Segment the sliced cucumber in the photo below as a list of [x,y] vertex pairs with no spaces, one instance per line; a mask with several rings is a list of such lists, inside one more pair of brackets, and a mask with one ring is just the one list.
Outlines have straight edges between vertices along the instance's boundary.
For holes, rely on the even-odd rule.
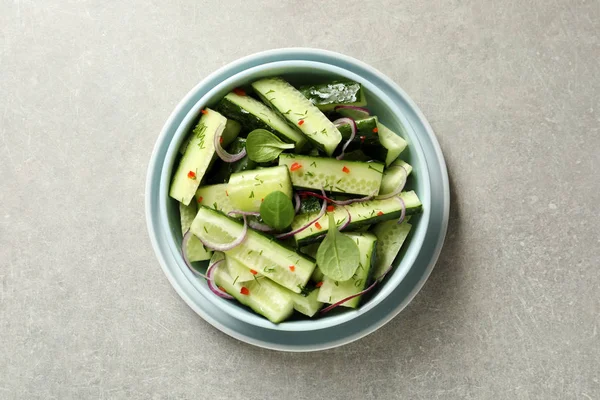
[[404,185],[408,176],[412,171],[412,166],[402,160],[398,160],[394,161],[391,165],[384,170],[383,176],[379,193],[383,195],[391,193],[398,189],[402,185]]
[[320,210],[322,206],[322,200],[318,199],[319,198],[309,196],[305,198],[301,198],[301,206],[299,212],[300,213],[309,213],[316,212],[320,211]]
[[342,139],[341,134],[331,121],[300,92],[287,82],[280,78],[267,78],[254,82],[252,85],[254,89],[265,102],[282,115],[290,122],[292,126],[296,127],[312,142],[331,156]]
[[201,186],[197,191],[195,196],[197,204],[212,208],[218,211],[220,211],[226,214],[235,209],[230,201],[227,183],[213,185]]
[[194,131],[191,139],[173,177],[170,189],[170,196],[186,205],[189,205],[204,175],[212,161],[215,153],[214,144],[214,135],[221,135],[226,125],[227,119],[214,110],[206,109]]
[[[360,258],[359,266],[353,277],[349,280],[345,281],[336,281],[328,277],[325,277],[318,296],[319,301],[332,304],[358,293],[365,289],[369,282],[371,273],[374,268],[376,260],[376,249],[377,237],[370,233],[351,233],[346,235],[356,241],[359,250]],[[340,305],[351,308],[356,308],[359,304],[362,296],[358,296]]]
[[233,278],[233,282],[231,283],[252,281],[262,277],[263,275],[254,270],[249,269],[248,267],[243,264],[239,262],[234,258],[230,257],[226,257],[227,265],[230,273]]
[[[234,141],[234,140],[239,134],[241,130],[241,125],[236,121],[228,119],[226,123],[225,129],[223,131],[221,135],[222,139],[221,143],[223,147],[227,146]],[[190,141],[194,134],[190,134],[184,141],[180,148],[180,153],[184,154]]]
[[[253,161],[246,155],[240,160],[230,163],[218,159],[217,161],[206,176],[206,181],[213,184],[227,183],[232,173],[253,169],[254,169],[259,165]],[[246,139],[237,137],[226,149],[230,154],[236,154],[244,150],[246,146]]]
[[335,81],[330,83],[308,86],[299,87],[300,92],[322,111],[332,111],[337,105],[364,106],[367,104],[362,87],[359,83],[351,81]]
[[247,95],[241,96],[233,92],[226,95],[216,108],[220,112],[227,117],[241,122],[247,130],[252,130],[261,128],[271,131],[287,143],[295,143],[297,150],[301,150],[307,143],[307,139],[297,130],[289,126],[285,120],[264,104],[257,100]]
[[269,194],[274,191],[280,191],[292,198],[292,186],[286,166],[277,166],[268,168],[250,170],[234,173],[231,176],[227,188],[231,204],[236,210],[240,210],[252,212],[259,212],[262,200]]
[[387,221],[376,224],[372,232],[377,236],[378,240],[377,249],[377,260],[374,275],[376,278],[382,275],[392,264],[409,234],[412,226],[407,220],[398,225],[395,221]]
[[294,309],[299,312],[310,317],[314,316],[321,308],[323,304],[322,302],[318,300],[320,289],[314,287],[311,289],[307,289],[308,293],[299,294],[295,293],[290,293],[294,304]]
[[[407,142],[403,138],[392,131],[380,122],[378,122],[378,130],[379,136],[382,146],[387,149],[387,154],[385,160],[385,164],[388,166],[397,159],[400,154],[407,146]],[[405,129],[401,127],[402,132],[405,137],[406,134]]]
[[281,154],[279,158],[279,165],[285,165],[289,170],[293,186],[318,190],[322,188],[333,192],[362,195],[378,194],[384,168],[383,164],[375,162],[367,163],[297,155],[291,154]]
[[235,279],[226,264],[222,263],[216,267],[214,275],[215,283],[241,303],[249,307],[257,313],[265,317],[273,323],[279,323],[290,317],[294,309],[294,303],[289,291],[273,282],[268,279],[255,280],[243,282],[239,281],[233,283]]
[[[188,242],[186,248],[184,250],[188,258],[192,262],[211,259],[212,251],[207,250],[196,236],[192,235]],[[185,234],[189,229],[194,218],[195,218],[197,211],[197,206],[195,202],[191,202],[187,206],[179,202],[180,218],[182,234]]]
[[[350,152],[361,149],[373,159],[384,161],[387,151],[380,142],[377,125],[378,121],[376,116],[355,121],[357,129],[355,136],[346,148],[346,152]],[[342,141],[336,150],[336,153],[340,153],[343,147],[351,136],[352,130],[350,124],[345,124],[338,127],[343,139]]]
[[[396,220],[400,217],[402,210],[402,206],[400,202],[395,196],[388,199],[354,203],[345,207],[336,206],[333,211],[336,225],[340,226],[348,216],[347,211],[351,216],[351,222],[346,229],[346,231],[353,231],[363,226],[389,220]],[[325,215],[306,229],[294,235],[297,245],[301,247],[321,240],[328,229],[328,217]],[[407,216],[421,211],[422,204],[414,191],[400,193],[400,196],[404,202]],[[314,219],[319,213],[298,214],[291,225],[291,229],[297,229]]]
[[[308,281],[315,267],[315,262],[280,244],[272,238],[248,228],[247,235],[243,243],[225,252],[226,256],[234,259],[250,269],[254,269],[265,276],[296,293],[300,293]],[[243,227],[241,223],[207,207],[200,207],[190,229],[197,236],[202,240],[224,244],[233,242],[242,232]]]

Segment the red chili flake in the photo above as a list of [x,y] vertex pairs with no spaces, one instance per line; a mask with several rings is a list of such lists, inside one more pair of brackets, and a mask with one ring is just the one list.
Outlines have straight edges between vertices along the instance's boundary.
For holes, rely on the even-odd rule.
[[222,144],[223,143],[223,139],[222,135],[219,139],[219,143]]
[[258,273],[256,270],[250,269],[251,274],[255,275],[259,274]]
[[334,211],[334,207],[333,205],[329,205],[328,207],[327,205],[327,210],[328,212],[332,212]]
[[304,122],[303,118],[302,120],[299,120],[298,123],[299,126],[303,124]]
[[320,230],[321,228],[322,230],[322,227],[319,222],[316,222],[315,225],[316,228]]
[[264,200],[264,198],[261,198],[261,202],[265,201]]
[[241,88],[237,88],[233,89],[233,92],[238,95],[241,96],[246,96],[246,92]]
[[363,143],[365,141],[366,137],[367,136],[360,136],[361,143]]
[[345,165],[342,169],[343,172],[346,173],[350,173],[350,171]]
[[226,192],[226,196],[229,196],[228,193],[227,189]]
[[303,167],[302,166],[302,165],[296,162],[294,162],[290,167],[290,171],[295,171]]
[[321,281],[315,284],[317,285],[314,285],[318,288],[320,288],[323,284],[323,282]]
[[203,110],[202,108],[201,113],[204,115],[208,114],[208,110],[204,109]]
[[191,179],[195,180],[196,178],[196,173],[193,171],[189,171],[187,175],[188,178]]
[[291,265],[293,266],[289,266],[290,271],[293,272],[295,271],[295,266]]
[[244,295],[249,295],[250,293],[250,292],[246,287],[242,287],[240,290],[240,293]]
[[375,133],[379,132],[378,131],[378,129],[376,126],[375,129],[374,127],[372,131]]
[[380,211],[376,214],[379,216],[381,216],[385,214],[381,211]]
[[199,204],[200,203],[203,201],[203,197],[201,195],[200,198],[199,196],[197,200]]
[[219,286],[217,287],[222,291],[226,293],[226,291],[223,287]]

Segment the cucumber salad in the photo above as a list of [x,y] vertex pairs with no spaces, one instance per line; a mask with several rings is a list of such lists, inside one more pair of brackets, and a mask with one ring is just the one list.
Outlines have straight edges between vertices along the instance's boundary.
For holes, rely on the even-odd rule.
[[[411,229],[410,215],[421,211],[422,205],[415,191],[403,190],[413,168],[399,158],[408,143],[369,113],[363,89],[358,82],[338,81],[296,88],[280,77],[260,79],[247,87],[237,88],[223,98],[212,108],[202,109],[197,123],[180,148],[181,157],[174,172],[169,195],[179,202],[183,238],[182,255],[189,268],[198,276],[206,280],[211,291],[218,296],[237,301],[276,324],[291,317],[295,311],[308,317],[316,317],[337,307],[358,308],[363,295],[380,283],[389,271]],[[205,272],[191,263],[210,260]]]

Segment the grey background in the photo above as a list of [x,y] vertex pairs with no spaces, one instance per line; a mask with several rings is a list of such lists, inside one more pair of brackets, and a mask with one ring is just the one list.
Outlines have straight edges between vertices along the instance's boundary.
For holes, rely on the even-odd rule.
[[[257,399],[600,399],[600,237],[599,233],[600,7],[599,0],[473,1],[247,1],[48,1],[0,0],[0,356],[0,399],[164,398]],[[157,134],[178,101],[203,77],[234,59],[261,50],[289,46],[309,46],[335,50],[366,61],[398,82],[418,103],[436,131],[449,166],[453,195],[449,236],[436,269],[420,294],[402,314],[371,336],[350,345],[316,354],[286,354],[255,348],[225,336],[196,316],[175,294],[156,261],[147,236],[144,215],[144,186],[147,163]]]

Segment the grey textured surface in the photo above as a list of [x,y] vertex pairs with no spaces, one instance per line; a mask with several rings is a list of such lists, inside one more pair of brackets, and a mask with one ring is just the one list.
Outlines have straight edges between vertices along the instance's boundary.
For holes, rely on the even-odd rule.
[[[600,70],[600,2],[596,0],[518,1],[291,1],[263,2],[242,0],[145,2],[3,0],[0,4],[0,337],[0,399],[158,398],[263,399],[462,399],[600,399],[600,236],[599,232]],[[397,318],[377,332],[349,346],[316,354],[285,354],[254,348],[223,335],[195,315],[173,291],[156,261],[147,238],[143,209],[146,166],[157,134],[178,100],[203,77],[233,59],[261,50],[288,46],[311,46],[340,51],[370,63],[397,81],[419,104],[438,135],[450,169],[453,197],[449,236],[436,270],[416,300]]]

